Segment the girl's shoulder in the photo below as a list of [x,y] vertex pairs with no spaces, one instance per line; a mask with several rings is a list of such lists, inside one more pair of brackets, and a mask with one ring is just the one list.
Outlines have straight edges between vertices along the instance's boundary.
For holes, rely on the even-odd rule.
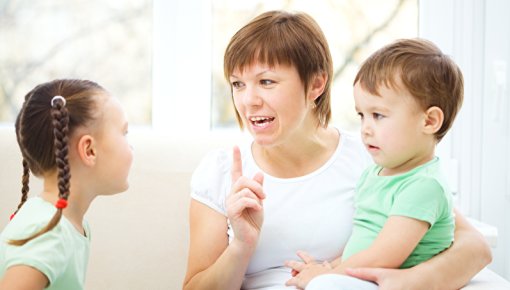
[[38,231],[47,225],[53,216],[56,210],[54,206],[39,197],[34,197],[28,199],[8,224],[2,233],[2,238],[13,239],[20,239],[25,238],[33,233]]

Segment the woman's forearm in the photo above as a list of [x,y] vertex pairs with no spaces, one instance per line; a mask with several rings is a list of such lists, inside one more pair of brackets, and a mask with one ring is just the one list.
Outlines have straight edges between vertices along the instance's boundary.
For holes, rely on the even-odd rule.
[[235,290],[239,290],[243,281],[245,273],[251,258],[251,254],[246,254],[247,250],[242,248],[242,246],[238,244],[235,241],[227,247],[221,256],[217,259],[215,263],[211,265],[207,268],[195,274],[192,278],[188,280],[184,286],[183,290]]
[[490,249],[484,237],[473,227],[468,222],[461,214],[457,213],[456,218],[455,240],[451,247],[442,253],[430,260],[417,266],[412,269],[416,277],[421,277],[420,281],[422,286],[415,289],[436,289],[440,290],[451,289],[459,289],[468,283],[471,279],[476,274],[491,262],[492,258]]

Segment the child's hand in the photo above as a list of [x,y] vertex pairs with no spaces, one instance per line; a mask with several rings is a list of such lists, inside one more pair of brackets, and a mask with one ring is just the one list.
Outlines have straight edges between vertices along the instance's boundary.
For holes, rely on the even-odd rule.
[[300,289],[304,289],[311,280],[317,276],[324,274],[331,273],[332,268],[329,262],[325,261],[322,263],[311,262],[313,263],[307,263],[295,261],[289,261],[285,263],[287,266],[292,268],[293,278],[289,279],[286,283],[287,286],[295,286]]
[[296,269],[302,268],[304,265],[309,264],[315,264],[317,263],[313,257],[306,252],[302,251],[297,251],[298,258],[299,256],[303,262],[293,261],[286,261],[285,264],[288,267],[292,269],[291,273],[292,277],[295,277],[300,271]]

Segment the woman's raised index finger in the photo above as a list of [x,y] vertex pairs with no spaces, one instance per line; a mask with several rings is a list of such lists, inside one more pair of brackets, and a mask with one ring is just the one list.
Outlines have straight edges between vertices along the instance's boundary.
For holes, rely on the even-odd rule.
[[234,146],[233,149],[233,161],[231,171],[232,183],[233,183],[239,179],[242,175],[242,168],[241,155],[240,150],[238,146]]

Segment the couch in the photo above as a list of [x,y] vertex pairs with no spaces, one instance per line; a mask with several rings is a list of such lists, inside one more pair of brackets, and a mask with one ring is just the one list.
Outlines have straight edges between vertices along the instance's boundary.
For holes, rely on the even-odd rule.
[[[101,290],[136,290],[181,289],[187,261],[189,188],[190,175],[201,159],[210,150],[216,148],[229,148],[245,136],[233,133],[209,133],[198,136],[182,136],[176,137],[142,128],[133,128],[129,134],[135,157],[130,175],[130,187],[128,191],[114,196],[100,197],[94,201],[86,216],[92,228],[92,245],[86,284],[86,289]],[[22,170],[20,155],[12,125],[0,126],[0,183],[2,187],[0,198],[0,231],[7,223],[10,215],[19,202]],[[464,288],[469,290],[484,289],[491,290],[510,289],[510,283],[486,268]],[[35,178],[31,178],[30,186],[32,194],[37,194],[41,188],[41,182]]]

